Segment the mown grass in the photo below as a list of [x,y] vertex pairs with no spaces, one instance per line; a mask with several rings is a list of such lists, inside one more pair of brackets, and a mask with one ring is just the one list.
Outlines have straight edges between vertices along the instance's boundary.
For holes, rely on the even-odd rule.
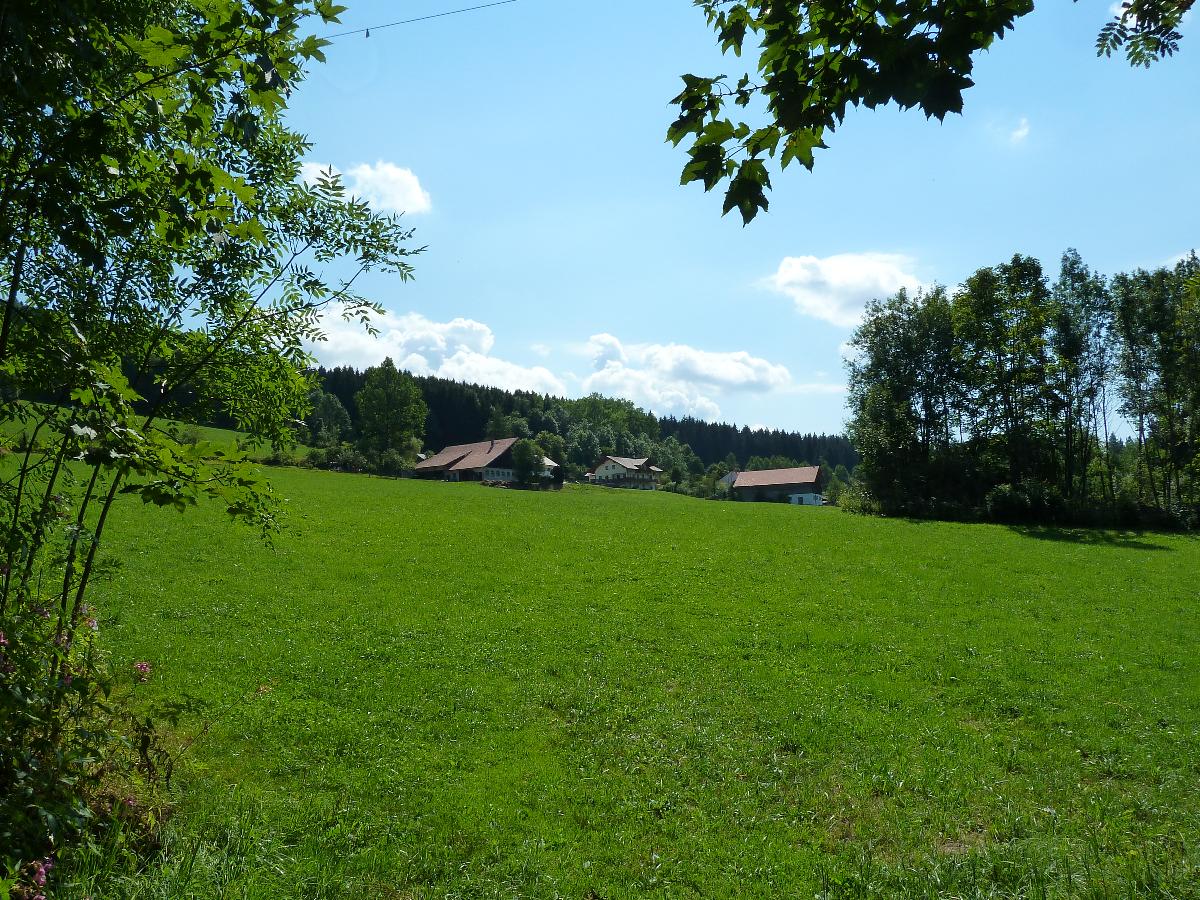
[[716,896],[1197,897],[1200,826],[1200,542],[1181,536],[1013,529],[858,518],[832,509],[693,501],[679,496],[582,488],[533,493],[281,469],[272,474],[288,506],[291,531],[271,551],[209,509],[179,516],[130,504],[121,509],[109,549],[125,565],[97,594],[106,640],[120,669],[144,658],[156,667],[144,698],[191,703],[177,737],[208,729],[184,757],[164,855],[146,870],[102,861],[107,886],[83,872],[63,892],[70,897],[549,897]]

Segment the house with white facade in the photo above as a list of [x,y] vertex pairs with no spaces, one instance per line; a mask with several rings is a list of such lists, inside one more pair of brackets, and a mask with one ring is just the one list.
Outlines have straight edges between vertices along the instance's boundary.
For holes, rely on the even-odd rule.
[[658,484],[658,477],[663,470],[651,464],[648,458],[630,458],[615,456],[604,456],[588,476],[590,482],[603,486],[655,490]]

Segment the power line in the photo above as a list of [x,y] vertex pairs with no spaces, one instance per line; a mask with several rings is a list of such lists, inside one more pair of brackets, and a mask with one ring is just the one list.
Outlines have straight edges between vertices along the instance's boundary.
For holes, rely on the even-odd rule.
[[365,34],[369,37],[371,31],[424,21],[508,4],[517,2],[517,0],[497,0],[495,2],[428,15],[389,23],[352,30],[328,36],[327,40],[358,34]]

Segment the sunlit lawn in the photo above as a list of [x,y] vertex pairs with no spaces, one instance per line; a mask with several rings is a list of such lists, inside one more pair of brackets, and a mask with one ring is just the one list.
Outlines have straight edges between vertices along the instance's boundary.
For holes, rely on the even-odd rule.
[[1196,896],[1200,875],[1200,541],[1178,536],[1043,531],[870,519],[821,508],[706,502],[668,495],[581,488],[537,493],[277,469],[291,529],[272,551],[210,509],[182,516],[127,503],[108,551],[125,565],[96,595],[117,667],[148,659],[155,670],[145,698],[194,700],[177,738],[209,728],[182,760],[166,862],[106,889],[78,886],[72,896],[450,897],[803,896]]

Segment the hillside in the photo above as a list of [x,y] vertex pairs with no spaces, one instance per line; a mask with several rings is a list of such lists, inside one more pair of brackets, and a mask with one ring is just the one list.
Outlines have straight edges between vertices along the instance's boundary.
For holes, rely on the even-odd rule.
[[183,759],[178,810],[167,832],[175,869],[140,874],[125,885],[129,896],[345,897],[540,896],[837,896],[1186,896],[1200,875],[1200,681],[1197,541],[1172,535],[1039,531],[854,517],[833,509],[697,501],[670,495],[571,488],[556,495],[280,469],[272,474],[288,505],[291,531],[270,551],[207,508],[185,518],[127,503],[110,549],[125,565],[95,596],[118,668],[150,660],[155,673],[140,695],[189,702],[178,738],[212,725]]

